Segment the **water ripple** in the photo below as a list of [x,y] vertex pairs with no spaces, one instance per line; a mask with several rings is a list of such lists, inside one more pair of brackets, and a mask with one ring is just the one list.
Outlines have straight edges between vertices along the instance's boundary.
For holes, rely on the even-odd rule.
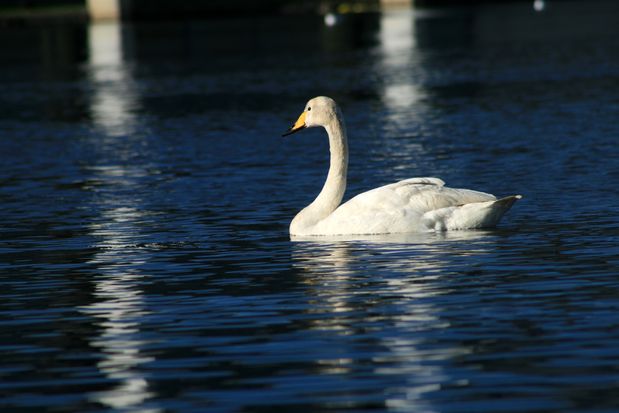
[[[518,411],[617,411],[619,321],[617,189],[613,185],[619,175],[615,88],[618,64],[616,26],[602,24],[617,13],[609,1],[588,5],[555,1],[536,15],[528,4],[341,16],[339,25],[324,26],[321,18],[291,16],[160,24],[6,27],[0,37],[10,58],[0,70],[4,94],[0,98],[0,201],[4,207],[0,224],[0,388],[5,409],[13,411],[151,412]],[[294,214],[319,192],[328,166],[328,146],[323,132],[311,129],[284,141],[280,136],[307,98],[320,94],[332,95],[342,106],[350,135],[349,196],[379,185],[414,176],[440,176],[452,187],[470,187],[502,195],[521,193],[524,197],[495,230],[382,236],[289,239],[288,226]],[[72,39],[56,54],[53,41],[34,47],[7,47],[14,39]]]

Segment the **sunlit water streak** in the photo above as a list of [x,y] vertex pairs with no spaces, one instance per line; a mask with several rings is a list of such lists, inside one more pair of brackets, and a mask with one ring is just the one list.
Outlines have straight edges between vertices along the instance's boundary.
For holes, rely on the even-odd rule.
[[[156,395],[150,390],[146,375],[141,370],[141,365],[152,362],[155,358],[143,355],[143,348],[148,342],[141,334],[141,319],[150,313],[145,307],[140,283],[147,275],[141,270],[152,256],[148,251],[137,246],[144,243],[144,237],[138,226],[145,218],[147,212],[134,191],[139,190],[140,179],[149,173],[140,165],[104,164],[89,169],[92,173],[90,180],[123,188],[122,192],[99,192],[92,207],[101,215],[89,226],[91,235],[97,242],[92,246],[99,251],[86,264],[98,268],[99,273],[94,280],[93,303],[79,309],[84,313],[93,317],[101,332],[99,336],[90,338],[91,347],[99,349],[104,356],[97,364],[101,373],[118,384],[112,389],[93,393],[90,397],[93,401],[116,410],[155,413],[163,410],[151,406],[149,400]],[[105,139],[92,142],[104,160],[118,155],[118,140],[136,133],[137,124],[135,115],[137,99],[132,80],[123,57],[122,25],[114,22],[90,24],[88,33],[93,93],[91,108],[94,125]]]

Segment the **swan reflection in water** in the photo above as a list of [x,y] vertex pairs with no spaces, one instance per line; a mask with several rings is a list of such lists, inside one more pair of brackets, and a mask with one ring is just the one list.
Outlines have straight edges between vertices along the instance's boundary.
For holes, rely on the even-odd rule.
[[294,238],[292,257],[293,266],[300,271],[302,282],[309,288],[311,311],[317,315],[311,319],[310,328],[331,334],[342,347],[338,352],[342,357],[316,361],[321,374],[354,374],[353,369],[359,365],[358,357],[366,357],[368,350],[355,350],[357,347],[365,349],[373,342],[371,355],[367,363],[373,366],[372,376],[381,384],[381,376],[388,383],[382,393],[387,408],[392,411],[433,411],[429,394],[440,389],[443,384],[464,385],[457,378],[448,376],[443,366],[453,359],[469,353],[470,349],[454,344],[432,342],[428,334],[449,328],[449,321],[441,316],[440,296],[448,293],[440,282],[455,257],[479,256],[489,252],[494,239],[489,231],[456,231],[444,233],[402,234],[363,237],[308,237],[302,240]]

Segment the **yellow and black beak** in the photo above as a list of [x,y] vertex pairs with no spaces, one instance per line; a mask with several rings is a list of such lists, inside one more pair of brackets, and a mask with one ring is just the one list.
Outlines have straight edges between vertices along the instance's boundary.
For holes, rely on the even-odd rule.
[[307,127],[305,123],[306,113],[304,110],[295,123],[289,130],[285,132],[282,136],[287,136]]

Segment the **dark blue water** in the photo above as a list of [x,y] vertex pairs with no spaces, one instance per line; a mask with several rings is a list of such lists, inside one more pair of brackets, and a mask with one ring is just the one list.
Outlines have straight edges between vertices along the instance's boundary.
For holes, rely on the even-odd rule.
[[[13,412],[619,412],[619,44],[618,5],[608,2],[547,2],[545,11],[535,12],[529,3],[341,17],[336,27],[325,26],[320,16],[127,25],[39,23],[1,27],[0,115],[0,411]],[[342,106],[350,137],[349,196],[375,186],[414,176],[438,176],[454,187],[467,187],[501,195],[524,194],[496,230],[345,240],[289,241],[288,221],[320,191],[329,161],[325,133],[311,129],[284,140],[280,135],[296,119],[308,97],[330,95]]]

